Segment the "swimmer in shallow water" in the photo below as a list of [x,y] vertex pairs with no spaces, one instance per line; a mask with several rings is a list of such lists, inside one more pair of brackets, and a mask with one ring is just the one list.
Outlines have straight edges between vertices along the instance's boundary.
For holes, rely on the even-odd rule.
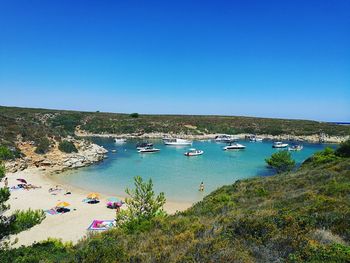
[[199,187],[199,191],[203,192],[204,190],[204,185],[203,181],[202,181]]

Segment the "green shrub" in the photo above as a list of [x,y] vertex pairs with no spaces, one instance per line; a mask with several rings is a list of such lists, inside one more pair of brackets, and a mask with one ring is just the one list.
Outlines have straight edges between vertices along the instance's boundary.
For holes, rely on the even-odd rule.
[[5,175],[5,168],[4,164],[0,161],[0,181]]
[[350,140],[348,140],[344,142],[340,144],[340,145],[336,151],[335,152],[336,155],[342,157],[350,157]]
[[138,118],[139,116],[139,114],[137,113],[131,113],[130,116],[132,118]]
[[310,160],[313,164],[318,165],[328,163],[333,161],[337,159],[337,155],[336,157],[335,152],[332,148],[329,147],[327,147],[322,151],[316,152],[310,159],[305,162],[310,162]]
[[15,220],[12,226],[12,230],[11,232],[15,234],[28,229],[39,223],[44,219],[45,219],[45,213],[41,210],[35,210],[27,209],[29,210],[25,211],[16,210],[13,215],[15,216]]
[[270,167],[274,168],[277,172],[278,173],[286,172],[287,171],[291,171],[295,166],[295,162],[292,158],[290,153],[287,151],[280,151],[271,155],[271,157],[267,159],[265,159],[265,161]]
[[78,112],[74,113],[64,114],[62,113],[58,115],[52,120],[51,125],[54,127],[62,127],[65,132],[69,134],[73,134],[77,125],[79,125],[82,117],[80,113]]
[[313,245],[315,246],[308,245],[302,253],[293,253],[289,255],[289,260],[292,262],[346,262],[350,262],[350,247],[345,245],[335,243],[330,245]]
[[27,247],[23,246],[15,249],[7,250],[0,250],[0,260],[2,263],[27,262],[71,262],[75,261],[69,258],[69,257],[72,246],[70,243],[63,243],[59,240],[50,238],[50,239],[32,245]]
[[117,214],[116,220],[119,225],[124,228],[131,232],[142,229],[148,229],[150,224],[150,220],[159,215],[164,215],[163,206],[166,200],[163,192],[156,196],[153,189],[153,184],[151,178],[148,182],[144,182],[140,175],[134,178],[135,189],[126,189],[125,191],[130,197],[125,199],[125,203],[127,204],[128,208],[127,210],[123,210]]
[[40,139],[35,150],[35,153],[40,154],[44,154],[48,152],[50,147],[50,141],[45,137],[44,137]]
[[74,143],[66,140],[64,140],[60,142],[58,147],[60,151],[67,153],[78,152],[77,148],[75,147]]
[[0,149],[0,160],[6,160],[13,159],[14,157],[13,151],[12,153],[6,146],[2,146],[1,144]]

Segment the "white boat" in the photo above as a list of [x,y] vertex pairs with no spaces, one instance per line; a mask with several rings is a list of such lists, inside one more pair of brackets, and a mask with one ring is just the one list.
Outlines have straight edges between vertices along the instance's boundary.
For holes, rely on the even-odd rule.
[[114,139],[115,143],[120,144],[126,143],[126,139],[118,138],[116,138]]
[[243,145],[238,143],[230,143],[230,144],[224,147],[223,146],[223,150],[239,150],[244,149],[247,147]]
[[136,149],[139,150],[146,147],[153,147],[153,144],[151,143],[145,142],[141,142],[143,143],[140,143],[136,145]]
[[290,147],[288,147],[288,150],[291,151],[299,151],[303,149],[303,145],[293,145]]
[[175,138],[164,138],[163,141],[165,145],[179,146],[192,145],[192,141],[183,139]]
[[193,149],[189,149],[189,151],[185,152],[184,155],[187,156],[196,156],[201,155],[205,152],[203,150],[199,150],[192,148]]
[[158,152],[161,150],[153,147],[145,147],[138,150],[139,153],[153,153]]
[[252,135],[250,136],[249,137],[249,141],[252,142],[262,142],[263,140],[263,139],[256,136],[257,135]]
[[219,135],[215,137],[215,142],[221,142],[226,143],[236,141],[239,139],[237,136],[230,135],[224,134],[220,135]]
[[111,151],[112,153],[116,153],[118,151],[116,149],[112,149]]
[[279,142],[274,142],[274,145],[273,143],[272,148],[284,148],[288,147],[288,144],[287,143]]

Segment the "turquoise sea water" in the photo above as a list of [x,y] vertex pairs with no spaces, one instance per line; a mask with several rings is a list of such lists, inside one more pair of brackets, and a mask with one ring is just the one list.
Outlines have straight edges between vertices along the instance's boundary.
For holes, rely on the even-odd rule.
[[[235,180],[258,176],[265,176],[272,175],[272,171],[266,167],[264,160],[278,150],[272,148],[272,141],[256,142],[242,141],[238,142],[247,146],[245,150],[237,151],[222,151],[223,144],[206,141],[194,141],[192,147],[181,147],[165,146],[160,139],[152,141],[155,147],[161,149],[159,153],[143,154],[138,153],[136,149],[137,141],[130,141],[122,145],[115,144],[112,139],[103,139],[99,138],[94,141],[109,150],[108,159],[98,164],[76,170],[66,172],[55,176],[55,180],[78,187],[107,194],[124,196],[125,187],[133,187],[133,177],[139,175],[145,179],[152,178],[156,192],[163,191],[168,200],[192,202],[199,201],[205,195],[225,184],[232,184]],[[298,165],[316,151],[321,150],[327,146],[323,144],[314,144],[304,143],[304,150],[297,152],[291,152]],[[182,154],[190,148],[205,150],[203,156],[187,157]],[[202,180],[205,185],[204,193],[197,191]],[[117,153],[111,153],[111,149],[116,149]]]

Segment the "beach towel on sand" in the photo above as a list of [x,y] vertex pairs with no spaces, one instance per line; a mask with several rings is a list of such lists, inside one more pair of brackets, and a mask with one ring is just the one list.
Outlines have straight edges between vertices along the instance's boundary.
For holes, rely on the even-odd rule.
[[88,230],[107,230],[115,226],[114,220],[93,220],[93,221],[89,227],[88,226]]
[[21,190],[23,190],[23,188],[18,186],[12,186],[11,188],[10,186],[10,191]]
[[54,215],[59,214],[55,209],[48,209],[50,210],[45,210],[44,212],[50,215]]

